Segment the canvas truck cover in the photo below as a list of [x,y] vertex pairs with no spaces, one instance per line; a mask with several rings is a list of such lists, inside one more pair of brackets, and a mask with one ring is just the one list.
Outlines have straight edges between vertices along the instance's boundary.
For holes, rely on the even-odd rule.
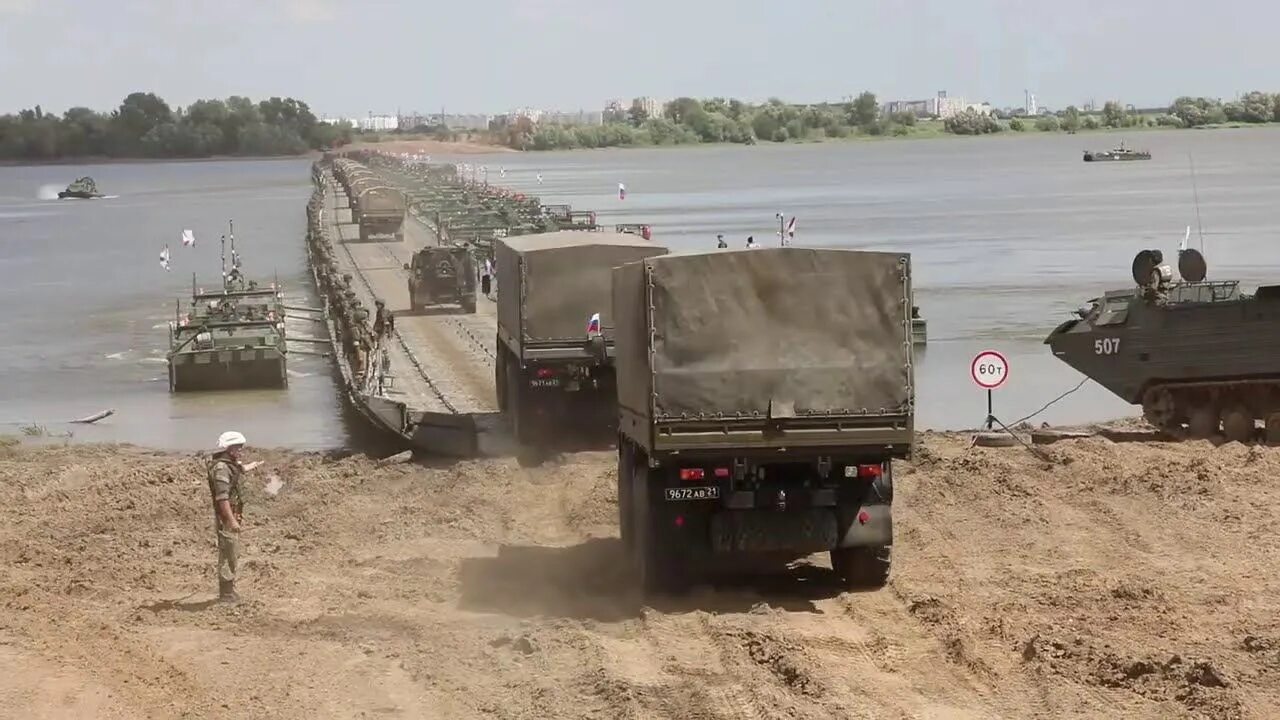
[[636,236],[585,231],[561,231],[501,238],[495,241],[499,335],[518,352],[527,345],[581,344],[587,340],[587,323],[594,313],[601,313],[601,333],[611,343],[614,333],[613,297],[611,288],[613,267],[666,253],[666,248]]
[[615,269],[616,362],[620,408],[652,422],[738,418],[841,416],[912,416],[914,404],[910,314],[911,310],[910,254],[833,249],[775,248],[666,255]]
[[396,189],[385,186],[370,186],[359,188],[359,206],[362,214],[381,216],[395,217],[403,215],[405,211],[405,199],[403,193]]

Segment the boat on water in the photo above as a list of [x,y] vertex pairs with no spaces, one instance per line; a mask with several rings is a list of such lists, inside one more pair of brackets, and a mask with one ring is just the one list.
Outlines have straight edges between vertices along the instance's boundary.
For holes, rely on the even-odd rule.
[[1122,142],[1119,147],[1104,151],[1095,151],[1085,150],[1083,156],[1084,162],[1148,160],[1152,157],[1150,152],[1146,150],[1135,150],[1126,148]]
[[287,388],[287,352],[283,293],[277,281],[261,288],[256,281],[246,281],[232,237],[232,270],[227,271],[224,255],[222,286],[218,291],[207,291],[198,287],[193,273],[191,299],[187,312],[183,313],[180,304],[175,311],[175,320],[170,323],[170,348],[167,354],[171,392],[260,388]]
[[911,336],[913,345],[927,345],[927,321],[919,315],[919,307],[913,305],[911,309]]
[[89,176],[85,176],[77,179],[68,185],[66,189],[58,193],[58,199],[91,199],[104,197],[104,195],[98,191],[95,181]]

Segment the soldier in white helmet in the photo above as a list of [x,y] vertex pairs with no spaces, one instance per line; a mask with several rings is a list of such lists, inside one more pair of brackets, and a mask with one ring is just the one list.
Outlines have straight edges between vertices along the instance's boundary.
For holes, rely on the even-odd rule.
[[224,602],[234,603],[240,601],[235,589],[241,545],[240,538],[243,505],[242,479],[245,468],[239,459],[246,443],[244,435],[236,431],[227,431],[220,435],[217,442],[218,451],[213,454],[208,467],[208,482],[212,497],[217,533],[219,592],[219,599]]

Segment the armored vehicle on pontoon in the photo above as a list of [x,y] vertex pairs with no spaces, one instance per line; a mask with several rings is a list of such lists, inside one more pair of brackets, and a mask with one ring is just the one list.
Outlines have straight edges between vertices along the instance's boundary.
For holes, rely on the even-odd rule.
[[233,243],[231,271],[223,273],[222,288],[208,293],[197,286],[194,274],[192,280],[192,296],[187,312],[183,313],[180,306],[175,310],[175,319],[170,325],[170,348],[167,354],[170,392],[235,389],[287,387],[287,354],[283,295],[277,282],[261,288],[255,281],[245,281]]
[[417,313],[430,306],[457,304],[463,313],[472,314],[476,309],[476,276],[474,259],[469,249],[462,246],[446,247],[427,247],[420,249],[404,267],[409,273],[408,284],[411,312]]

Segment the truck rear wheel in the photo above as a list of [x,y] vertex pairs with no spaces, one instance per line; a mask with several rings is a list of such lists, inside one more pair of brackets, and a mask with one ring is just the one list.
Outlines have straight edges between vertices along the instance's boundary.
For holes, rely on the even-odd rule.
[[620,536],[624,550],[624,557],[630,558],[634,541],[632,536],[633,512],[631,499],[633,464],[633,453],[625,439],[619,438],[617,452],[618,456],[617,473],[617,499]]
[[519,363],[512,359],[506,365],[506,403],[511,423],[513,436],[517,443],[524,444],[529,440],[529,427],[526,416],[527,411],[524,406],[526,402],[526,393],[523,387]]
[[506,412],[507,408],[507,390],[506,392],[507,373],[506,369],[507,363],[507,357],[505,351],[500,344],[499,349],[494,362],[495,378],[495,389],[498,408],[500,412]]
[[684,584],[684,569],[668,535],[660,525],[661,513],[655,512],[654,493],[648,482],[649,469],[641,453],[636,453],[631,464],[631,491],[628,501],[633,511],[630,530],[632,541],[630,557],[634,577],[642,596],[680,591]]
[[845,589],[874,589],[883,587],[887,582],[891,565],[891,546],[886,546],[837,548],[830,551],[830,557],[833,569]]

